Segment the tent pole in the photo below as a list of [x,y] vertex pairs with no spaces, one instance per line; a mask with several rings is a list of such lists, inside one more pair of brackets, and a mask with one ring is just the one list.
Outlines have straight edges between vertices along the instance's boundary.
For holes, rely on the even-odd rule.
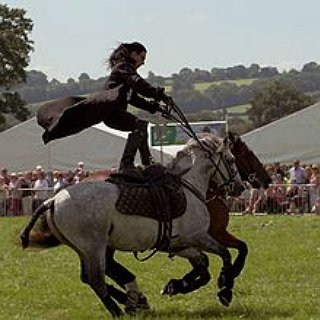
[[50,142],[47,146],[47,163],[48,171],[52,171],[52,163],[51,152],[52,150]]

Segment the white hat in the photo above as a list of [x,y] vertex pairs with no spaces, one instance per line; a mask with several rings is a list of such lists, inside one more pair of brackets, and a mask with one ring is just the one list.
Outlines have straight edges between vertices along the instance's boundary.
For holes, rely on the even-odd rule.
[[42,171],[42,166],[41,165],[37,165],[36,168],[36,170],[40,171],[41,169]]
[[80,161],[79,163],[78,161],[78,166],[84,166],[84,162]]

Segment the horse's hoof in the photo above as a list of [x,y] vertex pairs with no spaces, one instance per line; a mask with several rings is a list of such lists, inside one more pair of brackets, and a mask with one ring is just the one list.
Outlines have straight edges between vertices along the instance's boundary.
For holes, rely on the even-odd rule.
[[224,288],[217,293],[219,294],[217,294],[220,301],[224,306],[228,307],[230,304],[232,300],[232,294],[233,296],[232,290],[231,290],[227,288]]
[[161,292],[161,295],[166,295],[171,296],[175,295],[180,292],[179,291],[178,288],[180,287],[179,284],[179,280],[175,279],[171,279],[163,289]]
[[141,293],[135,292],[137,291],[128,291],[127,294],[127,299],[125,305],[125,310],[126,314],[132,315],[136,315],[138,311],[145,310],[150,310],[150,305],[149,305],[146,297]]
[[139,298],[137,305],[137,308],[140,310],[149,310],[151,309],[147,299],[144,295],[140,293]]

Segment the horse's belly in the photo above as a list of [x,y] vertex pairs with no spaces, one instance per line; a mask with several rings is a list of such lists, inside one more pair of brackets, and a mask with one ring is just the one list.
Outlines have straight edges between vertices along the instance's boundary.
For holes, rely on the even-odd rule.
[[116,249],[123,251],[141,251],[149,249],[153,247],[156,243],[158,235],[158,222],[155,220],[143,217],[137,216],[126,215],[116,212],[113,217],[113,227],[111,232],[109,236],[109,241],[110,245]]

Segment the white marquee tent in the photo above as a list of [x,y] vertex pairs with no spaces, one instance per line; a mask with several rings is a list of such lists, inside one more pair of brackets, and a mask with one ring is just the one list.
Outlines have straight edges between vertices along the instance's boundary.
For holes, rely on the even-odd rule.
[[243,135],[242,138],[248,145],[258,156],[263,163],[272,163],[277,161],[285,163],[291,163],[295,159],[300,159],[303,164],[320,163],[320,101],[318,103],[285,117]]
[[[75,135],[50,142],[47,146],[43,144],[41,137],[43,130],[37,123],[34,117],[1,133],[0,134],[0,166],[4,166],[10,171],[15,171],[34,170],[37,165],[42,165],[44,170],[64,170],[75,169],[79,161],[83,161],[87,170],[96,170],[117,167],[123,151],[127,137],[127,133],[120,132],[107,127],[102,123],[87,129]],[[169,161],[172,157],[164,152],[163,156],[157,149],[152,149],[151,151],[156,161]],[[139,160],[137,155],[137,161]]]

